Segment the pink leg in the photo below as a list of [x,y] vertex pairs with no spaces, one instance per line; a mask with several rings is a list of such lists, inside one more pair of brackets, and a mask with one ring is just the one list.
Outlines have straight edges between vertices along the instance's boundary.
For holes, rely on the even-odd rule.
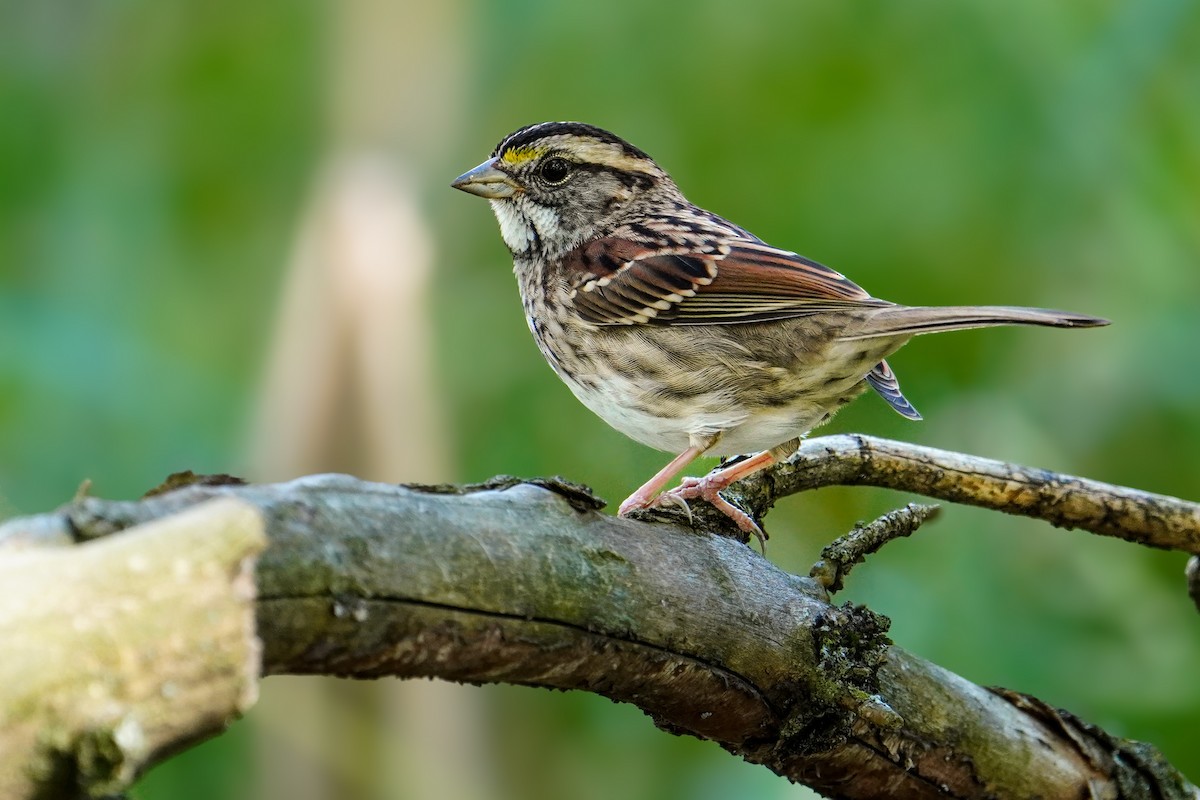
[[629,497],[621,503],[618,514],[624,516],[633,510],[648,507],[662,488],[690,462],[696,458],[707,447],[691,446],[676,457]]
[[679,487],[660,495],[660,490],[691,461],[711,446],[711,442],[704,446],[692,446],[675,458],[620,505],[618,514],[624,516],[633,510],[666,503],[678,505],[690,514],[686,500],[698,498],[704,499],[736,523],[741,530],[754,535],[765,549],[765,536],[757,524],[746,514],[722,498],[719,492],[733,483],[773,463],[775,459],[771,451],[764,451],[742,461],[701,478],[684,478]]

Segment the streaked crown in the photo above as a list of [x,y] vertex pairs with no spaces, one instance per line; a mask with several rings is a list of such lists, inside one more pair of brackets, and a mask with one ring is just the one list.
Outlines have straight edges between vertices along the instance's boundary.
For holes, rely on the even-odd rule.
[[516,174],[531,164],[556,156],[568,160],[572,165],[592,171],[603,170],[626,176],[621,182],[627,184],[644,184],[666,175],[645,152],[610,132],[589,124],[568,121],[538,123],[521,128],[503,139],[491,153],[499,167]]

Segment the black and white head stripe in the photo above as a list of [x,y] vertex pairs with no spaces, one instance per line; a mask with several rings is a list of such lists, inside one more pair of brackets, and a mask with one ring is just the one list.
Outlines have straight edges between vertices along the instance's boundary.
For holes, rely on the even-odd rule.
[[598,142],[614,145],[627,156],[638,159],[650,159],[646,153],[606,130],[584,123],[567,121],[557,122],[552,121],[533,124],[522,128],[505,137],[492,152],[491,156],[495,157],[509,151],[515,151],[531,147],[537,143],[552,137],[591,139]]
[[625,183],[647,186],[660,179],[667,177],[665,172],[644,152],[605,130],[581,123],[569,122],[547,122],[523,128],[507,137],[499,144],[493,154],[499,168],[514,174],[544,158],[558,156],[575,164],[580,168],[611,171],[622,176]]

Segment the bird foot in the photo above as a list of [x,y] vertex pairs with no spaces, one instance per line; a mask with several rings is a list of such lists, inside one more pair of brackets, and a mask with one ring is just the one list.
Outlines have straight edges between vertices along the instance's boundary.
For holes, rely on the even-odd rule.
[[683,478],[679,487],[659,494],[660,489],[689,462],[712,443],[707,443],[690,447],[674,459],[650,480],[619,505],[618,516],[628,516],[632,511],[657,507],[672,506],[685,512],[691,524],[692,513],[687,501],[698,498],[706,501],[735,523],[740,530],[756,537],[765,554],[765,534],[750,516],[721,497],[719,492],[735,482],[769,465],[775,459],[771,451],[764,451],[752,457],[726,465],[702,478]]
[[621,503],[618,509],[618,516],[623,517],[627,516],[634,511],[651,507],[655,501],[654,496],[646,492],[644,487],[636,492]]
[[759,525],[747,514],[723,498],[719,492],[728,486],[730,481],[711,475],[699,478],[689,477],[683,478],[679,486],[661,494],[653,501],[652,505],[681,505],[688,510],[689,522],[691,517],[690,509],[687,505],[687,500],[700,499],[706,501],[734,522],[744,532],[753,535],[759,542],[764,552],[766,537]]
[[645,509],[667,506],[672,506],[686,514],[689,525],[693,523],[693,516],[689,505],[683,498],[667,493],[663,493],[656,496],[648,496],[640,490],[622,502],[618,510],[618,516],[624,517],[635,511]]

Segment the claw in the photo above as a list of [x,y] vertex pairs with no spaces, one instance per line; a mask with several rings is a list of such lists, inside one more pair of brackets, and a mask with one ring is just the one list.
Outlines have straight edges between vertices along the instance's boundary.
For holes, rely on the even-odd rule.
[[690,506],[684,498],[672,492],[666,492],[657,496],[650,506],[673,506],[683,511],[686,515],[689,525],[694,522],[693,515]]

